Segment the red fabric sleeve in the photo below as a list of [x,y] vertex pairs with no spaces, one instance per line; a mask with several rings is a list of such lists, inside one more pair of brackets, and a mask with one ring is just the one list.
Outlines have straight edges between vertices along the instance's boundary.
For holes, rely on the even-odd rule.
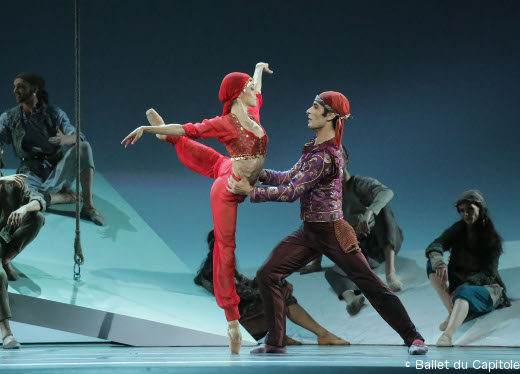
[[200,138],[202,139],[217,138],[220,142],[225,143],[230,141],[238,136],[238,132],[234,126],[224,117],[214,117],[216,118],[203,120],[202,123],[187,123],[182,126],[189,138],[195,139]]
[[258,93],[256,97],[257,102],[257,106],[255,107],[249,107],[247,112],[257,119],[258,123],[260,123],[260,110],[262,106],[263,102],[263,98],[261,94],[262,93]]

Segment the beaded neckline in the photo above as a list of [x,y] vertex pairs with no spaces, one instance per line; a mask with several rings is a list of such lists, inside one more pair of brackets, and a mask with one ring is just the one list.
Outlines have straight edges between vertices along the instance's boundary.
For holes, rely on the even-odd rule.
[[238,118],[234,113],[230,113],[231,117],[234,119],[235,123],[241,126],[247,133],[251,134],[254,138],[259,139],[261,139],[265,137],[266,136],[266,132],[264,128],[262,127],[260,123],[257,123],[253,117],[248,113],[248,117],[256,124],[261,128],[264,133],[264,135],[260,137],[259,137],[255,134],[249,130],[241,124]]

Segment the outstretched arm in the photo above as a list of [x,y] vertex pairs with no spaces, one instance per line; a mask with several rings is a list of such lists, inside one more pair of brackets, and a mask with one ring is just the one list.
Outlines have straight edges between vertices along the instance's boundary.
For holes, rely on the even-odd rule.
[[217,138],[220,142],[225,143],[233,139],[238,136],[237,130],[226,117],[214,117],[216,118],[203,120],[201,123],[187,123],[183,125],[177,124],[150,126],[142,126],[136,129],[125,138],[120,144],[125,144],[125,148],[129,145],[134,145],[144,132],[149,133],[170,136],[187,136],[193,139],[202,138],[202,139]]
[[140,139],[144,133],[150,133],[168,136],[181,136],[186,135],[186,132],[180,124],[169,124],[171,125],[149,126],[141,126],[137,128],[124,138],[121,143],[125,145],[125,148],[136,143]]
[[266,72],[272,75],[273,71],[269,69],[269,64],[267,63],[260,62],[256,64],[255,71],[253,77],[253,82],[255,86],[256,95],[257,94],[261,93],[262,83],[262,78],[263,72]]

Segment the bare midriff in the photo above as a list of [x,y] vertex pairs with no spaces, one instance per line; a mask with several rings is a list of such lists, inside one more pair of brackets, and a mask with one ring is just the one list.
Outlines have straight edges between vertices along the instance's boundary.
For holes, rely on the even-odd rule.
[[256,156],[249,156],[243,159],[232,158],[232,168],[234,176],[241,176],[245,178],[252,184],[253,184],[257,181],[260,174],[263,169],[265,159],[265,155],[258,155]]

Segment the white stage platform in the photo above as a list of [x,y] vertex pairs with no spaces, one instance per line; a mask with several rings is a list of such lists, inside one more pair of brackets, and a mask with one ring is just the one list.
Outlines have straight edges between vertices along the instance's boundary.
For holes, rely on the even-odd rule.
[[[409,356],[405,346],[372,346],[368,345],[340,347],[304,346],[290,347],[287,355],[250,355],[247,349],[243,349],[240,355],[231,356],[227,347],[173,347],[147,348],[125,347],[106,344],[46,345],[28,345],[17,351],[0,351],[0,372],[4,374],[28,372],[42,374],[67,373],[107,373],[111,374],[126,373],[178,373],[239,374],[318,373],[365,374],[414,372],[424,369],[426,373],[461,372],[487,373],[489,367],[492,373],[501,372],[517,373],[519,369],[513,370],[507,368],[520,367],[517,349],[511,348],[470,347],[456,348],[440,348],[432,347],[427,356]],[[435,365],[438,370],[430,369]]]

